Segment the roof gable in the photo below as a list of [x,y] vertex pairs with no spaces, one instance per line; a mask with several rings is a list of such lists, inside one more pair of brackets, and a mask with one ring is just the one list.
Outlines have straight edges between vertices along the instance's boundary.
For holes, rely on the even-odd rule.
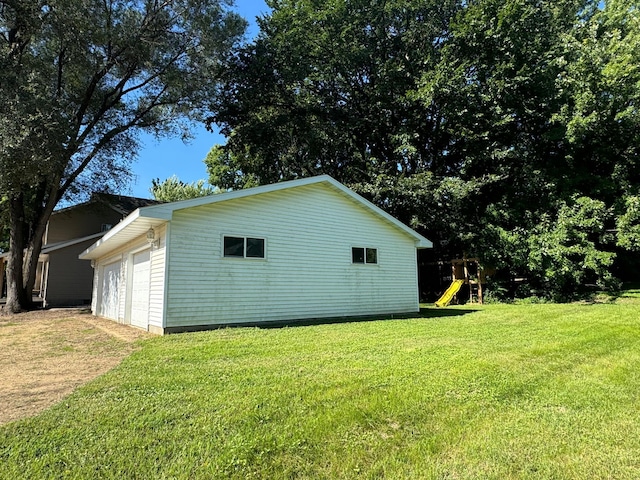
[[122,245],[144,233],[149,229],[171,220],[176,211],[240,199],[310,185],[325,184],[338,194],[345,196],[369,211],[380,219],[396,228],[412,238],[417,248],[432,248],[432,242],[367,200],[328,175],[323,175],[301,179],[283,182],[241,190],[215,194],[203,197],[175,202],[165,203],[139,208],[112,229],[101,239],[84,252],[80,257],[86,259],[97,258],[105,252]]
[[322,175],[298,180],[288,181],[241,190],[215,194],[204,197],[156,205],[140,209],[142,216],[159,218],[167,220],[171,220],[173,212],[184,209],[242,198],[309,185],[324,183],[328,184],[341,193],[345,195],[383,219],[413,237],[421,243],[421,248],[432,248],[432,243],[424,237],[389,214],[342,184],[328,175]]

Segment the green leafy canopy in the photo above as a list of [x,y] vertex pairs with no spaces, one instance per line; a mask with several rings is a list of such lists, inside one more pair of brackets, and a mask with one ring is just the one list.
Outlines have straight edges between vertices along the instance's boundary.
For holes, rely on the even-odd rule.
[[[465,252],[480,256],[484,262],[531,281],[547,295],[556,297],[587,283],[609,284],[616,250],[636,248],[634,202],[640,189],[639,147],[640,143],[640,9],[637,1],[560,0],[556,1],[506,0],[443,1],[285,0],[271,2],[272,12],[260,20],[260,36],[231,58],[211,121],[220,125],[228,140],[208,162],[212,182],[227,189],[323,173],[336,177],[435,241],[443,260]],[[557,224],[589,214],[600,222],[596,230],[619,230],[617,243],[601,236],[585,239],[558,228]],[[586,272],[572,279],[561,273],[568,269]],[[544,250],[550,241],[560,250]]]
[[[138,136],[142,131],[158,135],[188,135],[190,125],[208,115],[208,99],[216,94],[221,69],[232,48],[242,37],[247,22],[229,10],[230,2],[223,0],[169,0],[165,2],[112,0],[0,0],[0,11],[0,120],[0,192],[9,199],[4,206],[11,238],[8,282],[12,306],[29,302],[44,226],[59,199],[124,185],[130,176],[130,165],[136,154]],[[22,292],[20,301],[15,300],[17,290]]]

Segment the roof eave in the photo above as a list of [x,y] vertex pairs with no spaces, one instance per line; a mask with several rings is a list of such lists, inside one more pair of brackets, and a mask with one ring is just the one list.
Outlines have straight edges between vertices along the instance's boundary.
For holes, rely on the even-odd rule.
[[[118,247],[132,239],[130,235],[125,235],[126,231],[134,226],[143,227],[144,229],[153,228],[171,219],[172,211],[154,209],[155,206],[140,207],[132,212],[120,222],[111,229],[100,239],[79,255],[79,259],[90,260],[96,259],[105,254],[106,252]],[[103,247],[107,243],[111,246],[107,249]]]

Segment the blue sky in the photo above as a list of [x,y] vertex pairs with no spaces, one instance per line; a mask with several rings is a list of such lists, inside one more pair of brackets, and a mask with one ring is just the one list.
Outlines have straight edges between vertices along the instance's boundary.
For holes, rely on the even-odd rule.
[[[198,126],[194,131],[194,139],[185,145],[179,138],[166,138],[158,140],[151,136],[142,136],[141,141],[142,146],[132,166],[135,177],[128,190],[120,193],[146,198],[152,197],[149,191],[152,179],[157,178],[163,180],[174,175],[186,182],[191,182],[208,177],[203,160],[210,149],[215,144],[221,144],[225,142],[223,135],[210,133],[202,126]],[[270,12],[264,0],[236,0],[235,10],[251,23],[247,32],[247,38],[252,38],[259,32],[254,17]]]

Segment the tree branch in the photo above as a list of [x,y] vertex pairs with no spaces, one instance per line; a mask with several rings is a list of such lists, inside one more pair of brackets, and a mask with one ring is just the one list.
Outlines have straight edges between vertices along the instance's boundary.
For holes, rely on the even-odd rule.
[[167,87],[155,97],[155,101],[151,102],[149,106],[139,112],[131,119],[126,123],[112,129],[102,136],[101,138],[93,147],[78,166],[67,178],[58,191],[60,199],[76,179],[101,150],[118,135],[134,127],[146,128],[162,122],[162,119],[157,122],[143,122],[144,118],[155,108],[172,104],[157,101]]

